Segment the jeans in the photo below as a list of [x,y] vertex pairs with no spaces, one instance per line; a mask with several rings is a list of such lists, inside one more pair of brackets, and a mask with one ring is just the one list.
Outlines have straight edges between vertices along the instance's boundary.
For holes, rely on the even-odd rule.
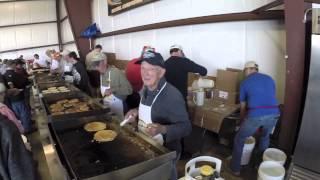
[[24,128],[25,133],[30,131],[32,126],[30,110],[28,108],[24,100],[20,100],[22,101],[11,102],[12,109],[16,115],[18,119],[20,119],[21,122]]
[[279,117],[279,115],[265,115],[267,116],[252,117],[246,118],[235,137],[231,163],[231,170],[235,172],[240,172],[241,166],[241,161],[242,153],[244,145],[246,138],[253,135],[256,131],[258,128],[262,127],[262,133],[259,146],[259,150],[262,152],[269,147],[269,135],[271,134],[272,130],[275,126]]

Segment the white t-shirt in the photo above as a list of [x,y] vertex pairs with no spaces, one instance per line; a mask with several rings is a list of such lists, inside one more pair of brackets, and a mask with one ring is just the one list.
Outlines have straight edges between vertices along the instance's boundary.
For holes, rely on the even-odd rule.
[[[39,59],[34,59],[34,63],[33,61],[34,65],[36,63],[41,67],[48,67],[47,62],[48,61],[44,58],[39,57]],[[34,66],[35,68],[35,65]]]
[[66,61],[68,60],[62,59],[61,58],[60,68],[63,70],[64,74],[66,72],[71,72],[73,67],[73,64],[68,62]]
[[59,62],[57,60],[53,59],[52,58],[51,63],[50,70],[57,70],[59,67]]

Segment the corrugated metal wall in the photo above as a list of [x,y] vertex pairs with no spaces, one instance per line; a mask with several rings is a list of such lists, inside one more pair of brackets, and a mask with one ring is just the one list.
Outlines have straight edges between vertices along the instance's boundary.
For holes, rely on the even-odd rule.
[[[67,19],[63,21],[61,25],[61,29],[62,43],[71,42],[69,41],[74,41],[74,39],[71,27],[69,20],[70,19]],[[64,0],[59,0],[60,2],[60,11],[59,9],[61,19],[68,15],[67,14],[66,8],[64,2]],[[74,51],[78,53],[77,48],[75,43],[71,43],[73,44],[64,45],[63,48],[64,49],[66,49],[70,51]]]
[[[210,75],[216,75],[216,70],[220,68],[232,67],[242,69],[244,64],[248,60],[256,60],[260,65],[260,70],[265,73],[269,74],[277,81],[278,96],[281,102],[283,100],[285,76],[285,32],[283,22],[275,20],[270,21],[247,21],[239,22],[217,23],[197,25],[177,27],[131,33],[99,39],[95,42],[102,44],[105,51],[116,53],[117,58],[127,60],[138,57],[144,45],[151,45],[167,59],[169,56],[169,47],[175,43],[180,44],[184,47],[185,54],[194,61],[207,67]],[[162,0],[113,16],[108,16],[107,5],[107,0],[93,0],[93,21],[97,23],[101,29],[102,33],[143,25],[160,22],[193,17],[240,12],[247,12],[273,1],[274,0],[181,0],[177,1],[167,0]]]
[[[39,24],[8,27],[0,27],[0,51],[5,51],[14,49],[18,49],[31,47],[48,45],[57,44],[58,42],[57,27],[56,23],[52,22],[52,23]],[[37,0],[35,1],[30,1],[12,2],[0,3],[0,26],[5,26],[35,23],[53,21],[56,21],[56,11],[55,0]],[[34,51],[39,51],[39,49],[35,50],[32,49],[24,51],[5,53],[0,54],[0,58],[14,58],[20,54],[20,53],[24,53],[26,58],[31,58]]]

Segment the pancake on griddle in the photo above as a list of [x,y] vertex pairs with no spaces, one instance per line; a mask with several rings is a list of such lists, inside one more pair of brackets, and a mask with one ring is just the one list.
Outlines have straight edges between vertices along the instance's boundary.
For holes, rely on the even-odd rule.
[[100,142],[108,142],[112,141],[116,138],[117,134],[115,131],[111,130],[103,130],[96,132],[94,135],[94,140]]
[[92,122],[85,124],[84,129],[89,132],[94,132],[106,129],[106,124],[102,122],[100,122],[94,121],[96,122]]

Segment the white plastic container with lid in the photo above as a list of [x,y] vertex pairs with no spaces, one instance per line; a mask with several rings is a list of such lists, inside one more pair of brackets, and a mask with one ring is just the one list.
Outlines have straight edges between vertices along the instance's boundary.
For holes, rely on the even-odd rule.
[[260,164],[258,172],[258,180],[283,180],[285,175],[285,168],[280,164],[276,162],[272,161],[265,161]]
[[263,161],[274,161],[281,164],[282,165],[284,165],[286,161],[287,156],[286,155],[284,152],[278,149],[274,148],[268,148],[268,150],[267,148],[263,154]]

